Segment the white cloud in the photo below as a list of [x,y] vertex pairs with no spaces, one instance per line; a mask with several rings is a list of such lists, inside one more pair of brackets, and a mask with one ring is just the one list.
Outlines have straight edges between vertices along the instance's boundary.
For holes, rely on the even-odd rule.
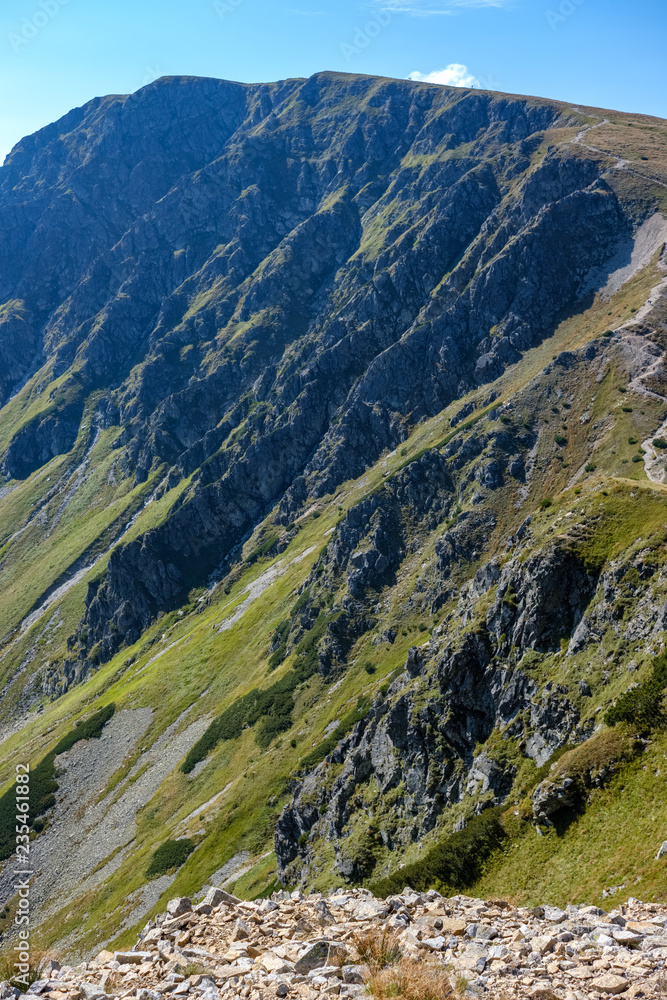
[[374,0],[375,6],[383,10],[393,13],[405,13],[414,16],[426,17],[436,15],[452,15],[458,10],[465,8],[500,8],[508,5],[514,0]]
[[462,64],[452,63],[443,69],[426,74],[416,71],[410,74],[408,78],[411,80],[425,83],[468,88],[477,88],[481,87],[480,81],[470,72],[466,66]]

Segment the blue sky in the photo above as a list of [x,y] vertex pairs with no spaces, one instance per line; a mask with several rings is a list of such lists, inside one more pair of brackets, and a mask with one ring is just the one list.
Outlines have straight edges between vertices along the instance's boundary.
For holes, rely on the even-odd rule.
[[0,162],[15,142],[98,94],[131,92],[165,74],[193,74],[253,82],[308,75],[326,69],[406,78],[415,73],[438,82],[458,83],[667,117],[667,0],[357,0],[68,0],[4,0],[0,12]]

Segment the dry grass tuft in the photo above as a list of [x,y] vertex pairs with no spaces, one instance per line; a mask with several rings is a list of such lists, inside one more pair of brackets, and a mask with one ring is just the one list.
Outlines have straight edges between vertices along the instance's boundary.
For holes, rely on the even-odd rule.
[[382,931],[375,929],[369,930],[362,934],[355,935],[352,942],[357,951],[360,962],[368,966],[371,977],[385,968],[398,962],[403,955],[398,937],[386,928]]
[[467,992],[470,982],[466,976],[462,974],[458,974],[455,981],[455,992],[461,995]]
[[184,964],[177,964],[175,971],[183,975],[187,978],[193,977],[198,975],[205,976],[211,976],[211,970],[205,963],[197,961],[191,961]]
[[455,1000],[457,995],[446,972],[441,968],[437,968],[427,965],[423,960],[413,959],[404,959],[395,966],[381,970],[371,977],[368,983],[368,992],[378,1000],[451,1000]]
[[0,982],[7,982],[24,993],[26,988],[25,984],[31,985],[40,978],[40,969],[52,955],[44,950],[30,947],[30,972],[25,976],[17,972],[15,966],[16,956],[12,949],[0,954]]

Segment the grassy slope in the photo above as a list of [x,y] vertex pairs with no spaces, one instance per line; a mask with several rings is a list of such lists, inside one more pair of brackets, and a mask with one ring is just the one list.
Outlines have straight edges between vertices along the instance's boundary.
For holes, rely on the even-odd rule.
[[[290,659],[268,681],[266,663],[272,630],[288,613],[299,588],[340,515],[422,451],[467,433],[486,417],[480,410],[452,433],[448,421],[466,399],[416,428],[400,452],[385,456],[358,481],[346,484],[319,504],[320,518],[306,516],[296,539],[280,557],[248,566],[227,595],[220,589],[181,618],[171,614],[151,628],[133,648],[124,650],[89,680],[43,710],[3,743],[0,783],[4,790],[17,760],[37,760],[91,707],[113,700],[119,709],[147,705],[154,709],[153,722],[142,743],[145,748],[186,711],[181,728],[197,717],[215,714],[251,687],[272,682],[290,667]],[[181,870],[169,894],[197,891],[214,870],[243,848],[258,858],[271,850],[275,816],[286,798],[285,780],[332,722],[345,714],[361,694],[371,694],[404,660],[409,647],[450,613],[446,607],[435,620],[424,608],[405,610],[423,561],[432,554],[435,536],[405,566],[391,597],[390,617],[401,627],[394,646],[373,645],[374,632],[362,638],[353,651],[343,684],[329,691],[318,677],[300,695],[293,729],[261,754],[250,731],[231,743],[221,744],[195,778],[173,772],[139,814],[137,844],[110,883],[87,898],[77,900],[43,929],[48,942],[82,929],[80,947],[91,946],[116,931],[129,894],[143,884],[143,873],[154,847],[173,835],[207,833]],[[0,633],[16,626],[38,598],[84,551],[103,551],[111,525],[146,501],[160,476],[138,487],[108,478],[114,458],[111,432],[105,432],[92,450],[89,475],[49,536],[47,530],[70,485],[68,480],[46,508],[46,523],[30,518],[51,483],[78,464],[70,457],[58,457],[2,500],[3,589],[0,595]],[[551,533],[578,502],[573,487],[581,481],[587,503],[601,503],[598,485],[610,476],[620,485],[612,500],[618,521],[616,544],[630,544],[647,524],[664,521],[664,488],[646,481],[641,464],[631,464],[629,437],[645,438],[658,426],[660,405],[643,400],[629,412],[612,370],[598,389],[592,419],[608,420],[594,452],[595,473],[583,474],[589,441],[579,420],[587,402],[585,387],[571,384],[572,410],[551,415],[539,442],[543,462],[524,512],[535,509],[541,497],[565,492],[552,510],[538,517],[536,530]],[[564,319],[552,339],[530,352],[493,386],[500,395],[496,406],[511,398],[520,407],[522,394],[556,353],[578,347],[631,317],[659,276],[654,264],[626,285],[609,304],[597,298],[584,314]],[[571,856],[597,857],[582,847],[592,836],[582,819],[558,842],[548,836],[535,848],[536,835],[527,832],[506,857],[498,858],[482,883],[489,891],[509,891],[501,886],[543,886],[542,898],[561,899],[575,890]],[[1,707],[6,719],[32,671],[64,655],[63,642],[80,616],[87,583],[84,579],[16,642],[0,665],[0,678],[14,674],[33,646],[41,654],[30,660]],[[235,626],[220,634],[215,628],[243,599],[247,585],[273,565],[299,559],[254,602]],[[48,404],[36,388],[37,376],[3,413],[3,433],[7,435]],[[276,863],[269,854],[239,881],[238,890],[252,895],[272,883]],[[607,807],[600,829],[609,830],[625,814],[616,783],[595,801],[590,816]],[[142,511],[130,534],[137,534],[164,517],[183,485]],[[585,891],[593,894],[624,877],[621,857],[598,875],[594,865]],[[642,815],[646,838],[654,838],[659,828],[667,831],[667,808],[657,796],[652,821]],[[563,860],[541,884],[529,875],[552,848]],[[517,516],[501,493],[497,496],[498,539]],[[184,818],[227,786],[215,806],[188,824]],[[111,782],[119,792],[126,774],[141,754],[137,749]],[[630,832],[622,837],[626,867],[638,859]],[[569,441],[555,460],[553,434],[562,431]],[[541,665],[544,672],[572,669],[556,658]],[[621,150],[623,137],[614,132],[604,149]],[[378,670],[371,679],[361,665],[370,658]],[[656,873],[647,883],[655,893],[664,891]],[[639,504],[629,500],[634,482],[642,489]],[[490,392],[487,385],[467,398],[479,401]],[[51,614],[61,616],[63,626],[47,628]],[[134,928],[119,937],[121,945],[134,939]],[[77,448],[84,458],[84,429]],[[26,529],[13,543],[7,540],[20,529]]]
[[[362,693],[371,693],[404,659],[409,646],[419,641],[421,623],[438,624],[420,611],[405,612],[406,597],[412,592],[416,565],[408,564],[391,597],[391,619],[400,625],[398,640],[392,647],[372,646],[373,633],[363,638],[353,652],[344,682],[327,699],[322,680],[312,680],[297,709],[294,728],[262,755],[251,731],[232,743],[221,744],[195,779],[174,772],[139,816],[138,848],[103,890],[71,907],[64,931],[86,926],[84,944],[112,934],[126,896],[143,883],[143,872],[153,849],[170,835],[195,835],[204,827],[208,835],[180,871],[169,893],[197,891],[211,872],[243,848],[260,857],[272,847],[273,821],[285,797],[285,778],[298,764],[299,757],[315,745],[328,724],[346,711]],[[447,412],[417,428],[404,449],[384,458],[359,481],[343,485],[336,496],[320,502],[321,517],[307,516],[296,539],[277,560],[259,562],[246,570],[228,594],[215,594],[211,604],[167,626],[158,623],[132,650],[126,650],[82,688],[70,692],[58,706],[92,703],[101,690],[120,707],[148,704],[157,709],[146,745],[192,705],[192,717],[217,713],[235,696],[264,681],[269,639],[276,624],[285,617],[320,548],[343,510],[377,487],[419,452],[450,437],[449,418],[461,404],[456,404]],[[606,329],[609,309],[596,302],[581,322],[564,321],[554,341],[535,350],[500,380],[498,388],[506,399],[521,391],[559,349],[577,347]],[[312,549],[310,553],[270,586],[231,630],[218,634],[213,628],[237,607],[248,584],[273,564],[295,559]],[[656,277],[651,271],[628,286],[611,306],[619,320],[628,318]],[[239,891],[255,893],[271,882],[276,866],[269,855],[239,882]],[[650,507],[640,503],[640,521],[661,520],[664,511],[663,488],[642,482]],[[569,510],[575,495],[570,489],[553,509],[538,516],[535,531],[548,533]],[[572,470],[557,469],[540,479],[541,490],[565,487]],[[182,822],[195,808],[229,786],[213,807],[190,823]],[[147,668],[148,659],[178,640],[176,646]],[[379,670],[371,679],[361,665],[371,658]],[[654,414],[623,415],[623,419],[646,420],[647,427],[655,418]],[[483,415],[460,425],[456,432],[466,434]],[[50,935],[61,937],[61,917],[51,923]],[[598,473],[585,477],[593,490],[601,480]],[[623,519],[631,536],[635,519],[633,514]],[[135,930],[127,930],[118,941],[128,944]],[[137,658],[128,669],[121,666],[131,655]],[[428,545],[413,560],[420,563],[428,551]],[[634,466],[632,472],[640,481],[643,467]],[[626,498],[632,486],[618,486]],[[556,662],[543,665],[545,670],[558,669]],[[245,549],[250,552],[255,543],[251,538]],[[128,771],[136,755],[127,760]]]
[[644,900],[667,901],[667,872],[664,860],[656,861],[655,854],[667,835],[667,806],[665,800],[665,777],[667,773],[667,736],[660,734],[652,740],[646,752],[637,760],[625,766],[604,790],[592,791],[587,811],[560,834],[554,830],[540,836],[531,825],[525,824],[520,835],[491,859],[487,871],[475,887],[475,893],[483,897],[504,896],[524,905],[548,902],[558,905],[584,902],[610,908],[609,900],[602,896],[602,890],[620,887],[612,896],[615,904],[633,895]]

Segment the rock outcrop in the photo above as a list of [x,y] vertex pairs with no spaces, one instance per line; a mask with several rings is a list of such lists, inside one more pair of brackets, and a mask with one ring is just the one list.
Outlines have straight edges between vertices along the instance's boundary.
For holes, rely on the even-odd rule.
[[[470,388],[491,380],[552,331],[562,312],[576,303],[591,269],[604,263],[633,224],[604,178],[602,163],[567,143],[536,153],[545,135],[577,120],[577,112],[552,104],[415,84],[325,73],[303,81],[249,87],[212,80],[162,79],[131,96],[97,99],[15,147],[0,175],[0,241],[9,263],[0,282],[0,356],[6,359],[1,390],[6,396],[44,359],[44,382],[73,372],[79,388],[76,406],[56,394],[50,412],[17,428],[1,461],[6,475],[21,478],[73,446],[87,404],[99,426],[118,426],[121,467],[140,482],[161,465],[174,481],[195,475],[165,524],[113,554],[105,579],[90,595],[86,629],[98,660],[107,658],[124,642],[132,642],[156,615],[183,602],[189,590],[223,569],[240,542],[276,502],[288,524],[309,498],[325,495],[403,440],[411,423],[438,411]],[[505,477],[525,475],[515,443],[499,440],[477,472],[481,486],[497,490]],[[358,585],[378,570],[357,556]],[[16,360],[19,334],[33,354]]]

